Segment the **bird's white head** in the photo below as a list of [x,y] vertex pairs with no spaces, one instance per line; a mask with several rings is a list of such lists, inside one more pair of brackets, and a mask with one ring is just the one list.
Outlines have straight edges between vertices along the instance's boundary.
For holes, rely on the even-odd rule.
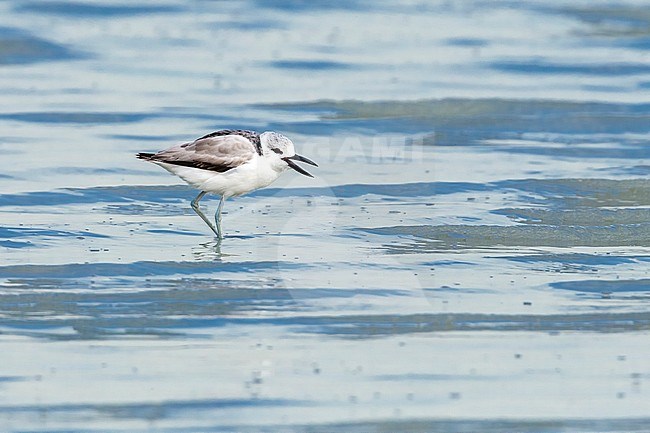
[[278,133],[270,131],[267,131],[260,134],[260,138],[262,146],[262,149],[264,156],[270,156],[277,155],[278,159],[284,156],[292,156],[295,152],[293,142],[287,137]]
[[310,173],[298,166],[294,161],[300,161],[317,167],[316,163],[302,156],[296,154],[292,141],[284,135],[270,131],[260,134],[263,157],[270,163],[274,170],[281,172],[291,168],[306,176],[313,177]]

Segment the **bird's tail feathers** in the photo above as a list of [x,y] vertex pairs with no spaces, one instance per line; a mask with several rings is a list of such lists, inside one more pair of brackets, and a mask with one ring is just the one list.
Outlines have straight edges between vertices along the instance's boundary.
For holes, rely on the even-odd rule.
[[139,153],[135,156],[139,159],[147,160],[151,160],[152,158],[155,154],[153,153]]

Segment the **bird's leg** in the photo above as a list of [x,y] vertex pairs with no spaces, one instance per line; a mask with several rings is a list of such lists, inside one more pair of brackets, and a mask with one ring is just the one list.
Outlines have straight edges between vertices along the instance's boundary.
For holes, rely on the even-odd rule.
[[221,216],[222,210],[225,200],[225,196],[222,195],[216,212],[215,215],[215,221],[219,239],[223,238],[222,234],[221,225]]
[[220,239],[221,237],[219,230],[218,232],[209,220],[200,209],[199,204],[200,201],[207,192],[202,190],[195,199],[191,201],[191,207],[201,218]]

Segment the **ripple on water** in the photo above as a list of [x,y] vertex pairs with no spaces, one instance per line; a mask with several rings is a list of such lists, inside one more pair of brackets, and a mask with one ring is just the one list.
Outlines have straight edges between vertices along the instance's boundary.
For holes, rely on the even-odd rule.
[[0,27],[0,65],[17,65],[51,61],[61,61],[79,59],[86,57],[86,55],[62,45],[37,37],[18,29],[4,27]]
[[600,226],[580,226],[526,225],[513,226],[463,225],[441,225],[395,226],[358,229],[375,234],[393,236],[408,236],[414,238],[415,242],[406,242],[400,245],[385,245],[388,250],[394,252],[422,254],[435,251],[480,248],[525,247],[561,247],[565,248],[582,246],[591,247],[618,247],[623,246],[646,247],[650,246],[650,223],[640,224]]
[[28,1],[20,4],[15,9],[19,11],[40,14],[49,14],[76,18],[83,17],[97,19],[108,19],[116,17],[125,16],[148,15],[162,13],[176,13],[185,9],[179,6],[164,5],[160,4],[156,5],[144,5],[140,4],[134,5],[123,4],[125,5],[96,4],[77,2],[53,1],[45,3]]
[[[277,125],[282,129],[316,135],[324,125],[328,135],[355,131],[394,132],[403,134],[435,132],[423,143],[440,146],[470,146],[496,139],[511,139],[534,134],[548,134],[556,139],[556,143],[573,142],[577,139],[592,141],[602,134],[610,137],[617,136],[619,142],[625,143],[647,156],[647,146],[629,133],[649,133],[648,118],[650,105],[600,102],[584,102],[536,99],[472,99],[451,98],[411,101],[322,101],[306,103],[281,103],[262,106],[278,110],[297,111],[308,110],[322,115],[318,121]],[[550,153],[558,150],[547,146],[537,152]],[[579,156],[590,157],[590,152],[584,151]],[[517,146],[513,146],[513,151],[521,151]],[[499,151],[509,151],[507,146]]]

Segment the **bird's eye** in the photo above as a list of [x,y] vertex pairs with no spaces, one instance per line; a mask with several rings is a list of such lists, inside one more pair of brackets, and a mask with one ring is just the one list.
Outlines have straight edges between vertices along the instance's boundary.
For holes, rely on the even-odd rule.
[[281,154],[283,153],[282,150],[281,150],[277,148],[272,148],[271,150],[275,152],[277,154]]

